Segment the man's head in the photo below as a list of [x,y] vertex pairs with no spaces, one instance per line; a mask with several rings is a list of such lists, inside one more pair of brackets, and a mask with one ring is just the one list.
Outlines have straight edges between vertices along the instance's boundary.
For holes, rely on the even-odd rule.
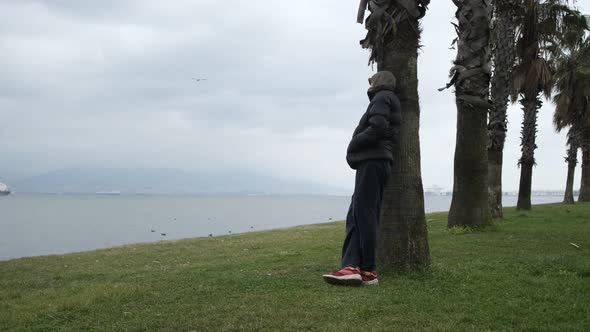
[[396,85],[396,79],[392,72],[386,71],[380,71],[375,74],[369,79],[369,84],[371,85],[370,90],[373,90],[381,88],[388,88],[395,91]]

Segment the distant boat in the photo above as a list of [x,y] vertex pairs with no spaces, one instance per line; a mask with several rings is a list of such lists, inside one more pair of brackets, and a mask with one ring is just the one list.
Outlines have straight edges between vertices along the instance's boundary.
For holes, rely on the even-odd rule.
[[95,192],[95,194],[100,195],[119,195],[122,193],[119,191],[97,191],[99,192]]
[[2,183],[0,183],[0,196],[5,196],[10,194],[11,192],[8,186]]

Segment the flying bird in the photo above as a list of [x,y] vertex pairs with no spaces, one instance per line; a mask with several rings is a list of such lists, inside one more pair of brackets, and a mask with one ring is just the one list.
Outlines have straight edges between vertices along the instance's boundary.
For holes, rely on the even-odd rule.
[[194,81],[199,82],[203,81],[207,81],[207,79],[205,78],[192,78]]

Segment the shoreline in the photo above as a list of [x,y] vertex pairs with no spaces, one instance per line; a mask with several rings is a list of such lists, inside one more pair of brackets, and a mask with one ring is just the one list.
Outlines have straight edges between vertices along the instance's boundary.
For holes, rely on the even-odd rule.
[[[85,250],[61,252],[36,255],[28,255],[4,259],[0,259],[0,263],[22,259],[42,257],[55,257],[80,254],[104,250],[109,250],[127,247],[146,245],[150,245],[166,243],[173,243],[181,241],[185,241],[198,239],[219,238],[227,238],[238,235],[277,231],[288,230],[304,227],[317,226],[341,223],[345,222],[345,220],[327,220],[327,221],[273,228],[250,230],[233,232],[230,234],[218,234],[210,236],[199,236],[165,239],[154,241],[148,241],[134,242],[102,247]],[[448,211],[434,211],[425,214],[425,219],[428,224],[435,221],[441,221],[432,218],[432,215],[448,214]],[[557,202],[553,203],[548,203],[533,205],[533,207],[544,206],[548,206],[562,204],[561,202]],[[514,208],[514,206],[507,206],[504,208]]]

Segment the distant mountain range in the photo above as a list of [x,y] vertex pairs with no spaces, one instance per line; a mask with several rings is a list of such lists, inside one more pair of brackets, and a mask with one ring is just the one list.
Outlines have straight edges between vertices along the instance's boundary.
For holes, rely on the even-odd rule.
[[143,169],[93,168],[72,168],[53,171],[15,181],[10,185],[14,192],[31,193],[74,193],[87,194],[101,192],[119,192],[123,194],[322,194],[348,194],[348,190],[300,180],[283,179],[247,171],[190,172],[177,169]]

